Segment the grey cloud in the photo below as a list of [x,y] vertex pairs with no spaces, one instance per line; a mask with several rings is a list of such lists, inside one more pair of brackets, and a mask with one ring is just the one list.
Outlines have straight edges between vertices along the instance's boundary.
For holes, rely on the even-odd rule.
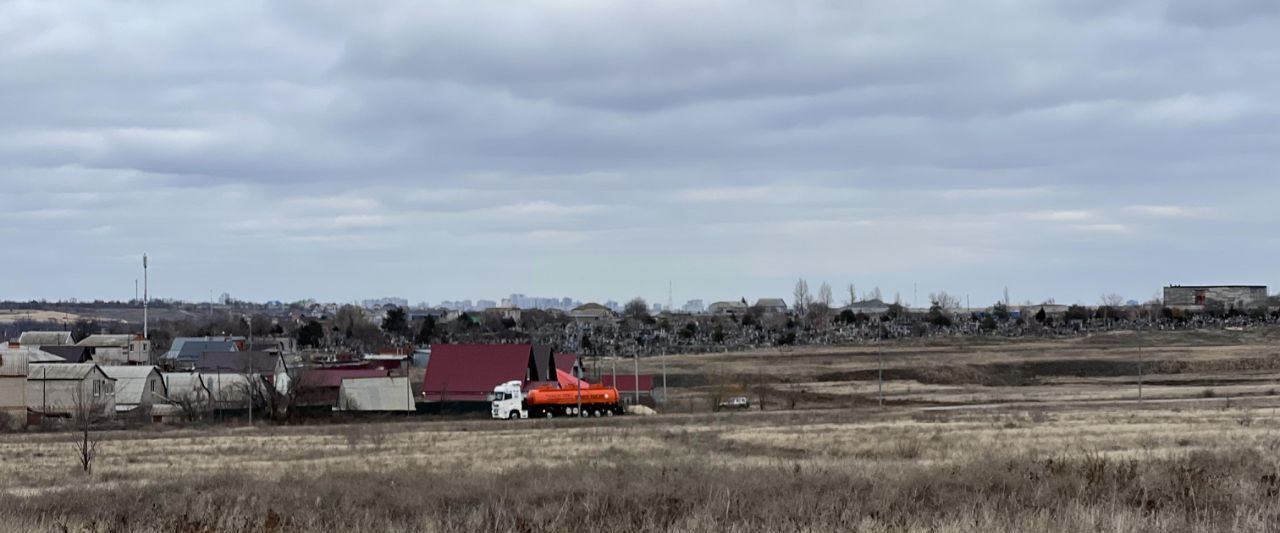
[[[945,2],[935,0],[799,3],[768,0],[489,4],[445,0],[429,2],[279,2],[6,3],[0,12],[0,193],[17,206],[0,215],[6,242],[35,251],[13,270],[24,297],[122,296],[136,268],[122,256],[149,251],[166,269],[168,295],[199,298],[212,286],[246,297],[347,299],[389,292],[429,300],[523,292],[621,299],[673,279],[699,298],[783,294],[801,274],[905,292],[914,283],[994,297],[1008,283],[1060,299],[1115,290],[1138,298],[1190,271],[1211,277],[1223,264],[1184,257],[1192,251],[1237,265],[1232,279],[1264,275],[1256,245],[1276,220],[1264,199],[1279,193],[1273,175],[1280,80],[1274,74],[1276,8],[1253,0]],[[74,234],[85,261],[64,261],[67,251],[50,245]],[[368,273],[361,283],[335,288],[335,272]],[[503,268],[515,256],[538,266],[514,274]]]

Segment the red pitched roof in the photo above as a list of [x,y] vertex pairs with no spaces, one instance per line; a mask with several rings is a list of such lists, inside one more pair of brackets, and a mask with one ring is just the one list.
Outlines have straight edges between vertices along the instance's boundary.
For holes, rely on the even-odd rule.
[[619,373],[615,385],[612,374],[606,373],[601,376],[601,383],[606,386],[613,386],[618,389],[619,393],[634,392],[638,390],[641,392],[651,392],[654,388],[654,383],[653,376],[643,374],[639,375],[639,389],[636,388],[636,380],[634,375],[630,373],[625,374]]
[[471,345],[449,344],[445,345],[433,345],[424,379],[423,394],[427,401],[485,401],[496,386],[509,381],[527,381],[532,364],[533,346],[528,344],[516,345]]
[[569,353],[557,353],[554,355],[555,365],[555,370],[565,372],[572,373],[575,362],[578,360],[578,355]]
[[388,371],[381,369],[353,368],[314,368],[303,373],[300,380],[300,386],[307,388],[340,388],[343,379],[354,378],[387,377]]

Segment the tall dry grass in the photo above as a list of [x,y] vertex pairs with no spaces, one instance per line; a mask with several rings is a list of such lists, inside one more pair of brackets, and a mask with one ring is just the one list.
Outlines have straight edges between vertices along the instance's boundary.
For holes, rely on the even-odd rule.
[[93,476],[77,475],[63,436],[55,433],[0,437],[0,531],[518,531],[522,532],[743,531],[1275,531],[1280,521],[1280,425],[1273,410],[1150,411],[1070,411],[1007,413],[872,414],[867,412],[743,413],[709,416],[509,422],[496,421],[345,425],[313,427],[125,432],[107,436],[102,465]]
[[611,462],[566,466],[527,466],[486,474],[459,467],[435,468],[420,464],[388,471],[356,469],[291,472],[274,479],[264,479],[247,470],[183,477],[127,490],[94,486],[74,487],[70,493],[38,498],[0,497],[0,523],[8,530],[95,531],[428,531],[451,532],[494,531],[546,532],[729,531],[1272,531],[1280,521],[1276,503],[1280,487],[1275,461],[1254,450],[1226,450],[1218,452],[1196,451],[1164,459],[1120,460],[1094,455],[1042,459],[1027,457],[986,457],[947,466],[907,463],[891,468],[853,469],[780,461],[772,465],[739,467],[684,460],[668,463],[619,451]]

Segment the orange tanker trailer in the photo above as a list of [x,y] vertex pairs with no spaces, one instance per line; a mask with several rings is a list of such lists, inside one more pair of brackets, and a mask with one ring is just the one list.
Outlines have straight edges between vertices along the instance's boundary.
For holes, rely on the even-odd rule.
[[523,392],[519,381],[513,381],[496,387],[493,395],[492,410],[492,417],[509,419],[537,417],[576,416],[612,416],[623,413],[616,388],[582,382],[580,387],[559,387],[551,385]]

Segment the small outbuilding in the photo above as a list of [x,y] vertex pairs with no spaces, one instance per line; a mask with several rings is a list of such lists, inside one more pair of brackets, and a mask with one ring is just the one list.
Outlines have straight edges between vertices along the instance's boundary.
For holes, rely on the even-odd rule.
[[26,381],[28,369],[28,363],[24,352],[5,350],[0,352],[0,430],[7,429],[17,429],[25,426],[27,414],[26,387]]

